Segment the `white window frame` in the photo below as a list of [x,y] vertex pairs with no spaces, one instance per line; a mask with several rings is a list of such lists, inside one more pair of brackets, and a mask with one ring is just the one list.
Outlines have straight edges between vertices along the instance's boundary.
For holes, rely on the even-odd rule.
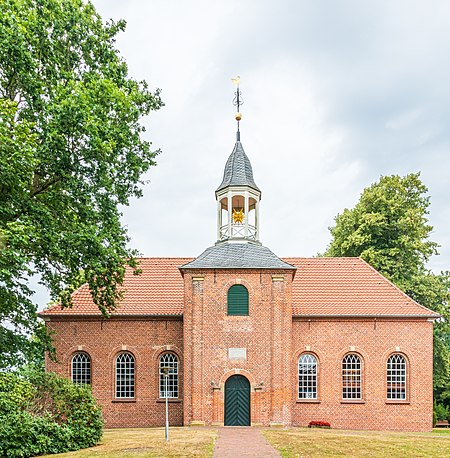
[[[159,394],[160,398],[179,398],[179,361],[177,356],[173,353],[165,353],[160,356],[159,361]],[[166,379],[166,373],[162,368],[168,368],[168,375]]]
[[76,383],[85,384],[91,384],[91,360],[90,355],[84,352],[80,352],[73,355],[71,362],[71,376],[72,382]]
[[407,359],[402,353],[394,353],[389,356],[386,363],[386,396],[388,401],[407,401],[407,376],[408,378],[407,369]]
[[115,361],[115,397],[120,399],[125,398],[135,398],[135,358],[131,353],[125,352],[116,356]]
[[318,361],[316,355],[309,353],[303,353],[298,360],[298,399],[303,400],[318,400]]
[[345,355],[342,361],[342,400],[362,400],[362,392],[363,394],[362,385],[363,381],[362,366],[362,359],[360,355],[354,353],[350,353]]

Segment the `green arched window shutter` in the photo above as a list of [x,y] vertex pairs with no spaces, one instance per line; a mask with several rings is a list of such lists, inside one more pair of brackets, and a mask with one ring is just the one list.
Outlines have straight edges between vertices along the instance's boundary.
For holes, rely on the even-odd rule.
[[228,315],[249,315],[249,298],[248,291],[245,286],[241,285],[234,285],[228,289]]

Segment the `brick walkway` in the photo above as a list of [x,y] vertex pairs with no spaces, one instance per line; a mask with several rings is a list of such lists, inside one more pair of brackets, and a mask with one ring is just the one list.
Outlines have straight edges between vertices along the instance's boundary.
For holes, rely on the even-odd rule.
[[216,442],[214,453],[214,458],[230,458],[253,457],[257,458],[274,457],[282,457],[267,441],[262,434],[260,430],[254,427],[222,427],[218,429],[218,438]]

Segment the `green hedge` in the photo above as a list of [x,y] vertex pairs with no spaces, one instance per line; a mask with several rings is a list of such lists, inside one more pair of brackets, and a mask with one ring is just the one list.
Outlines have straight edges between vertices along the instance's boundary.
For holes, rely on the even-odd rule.
[[102,435],[103,425],[100,407],[96,403],[89,386],[75,384],[68,380],[51,373],[36,373],[27,374],[26,379],[17,374],[7,373],[0,373],[0,456],[15,457],[27,457],[45,454],[58,453],[89,447],[97,444]]
[[436,404],[435,402],[434,407],[434,412],[436,415],[437,421],[447,420],[447,419],[449,415],[449,411],[448,407],[447,407],[442,404]]

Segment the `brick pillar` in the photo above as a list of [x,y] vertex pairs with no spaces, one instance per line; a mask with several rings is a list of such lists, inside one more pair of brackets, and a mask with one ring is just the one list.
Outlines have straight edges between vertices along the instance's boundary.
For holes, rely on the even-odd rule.
[[292,379],[291,364],[292,326],[291,282],[290,275],[272,275],[271,311],[271,397],[270,420],[271,424],[275,425],[279,424],[286,425],[291,425],[292,401]]
[[185,382],[184,397],[184,424],[200,423],[204,423],[203,412],[203,395],[202,397],[203,374],[203,276],[190,275],[186,274],[185,283],[184,335],[185,374],[184,378]]

